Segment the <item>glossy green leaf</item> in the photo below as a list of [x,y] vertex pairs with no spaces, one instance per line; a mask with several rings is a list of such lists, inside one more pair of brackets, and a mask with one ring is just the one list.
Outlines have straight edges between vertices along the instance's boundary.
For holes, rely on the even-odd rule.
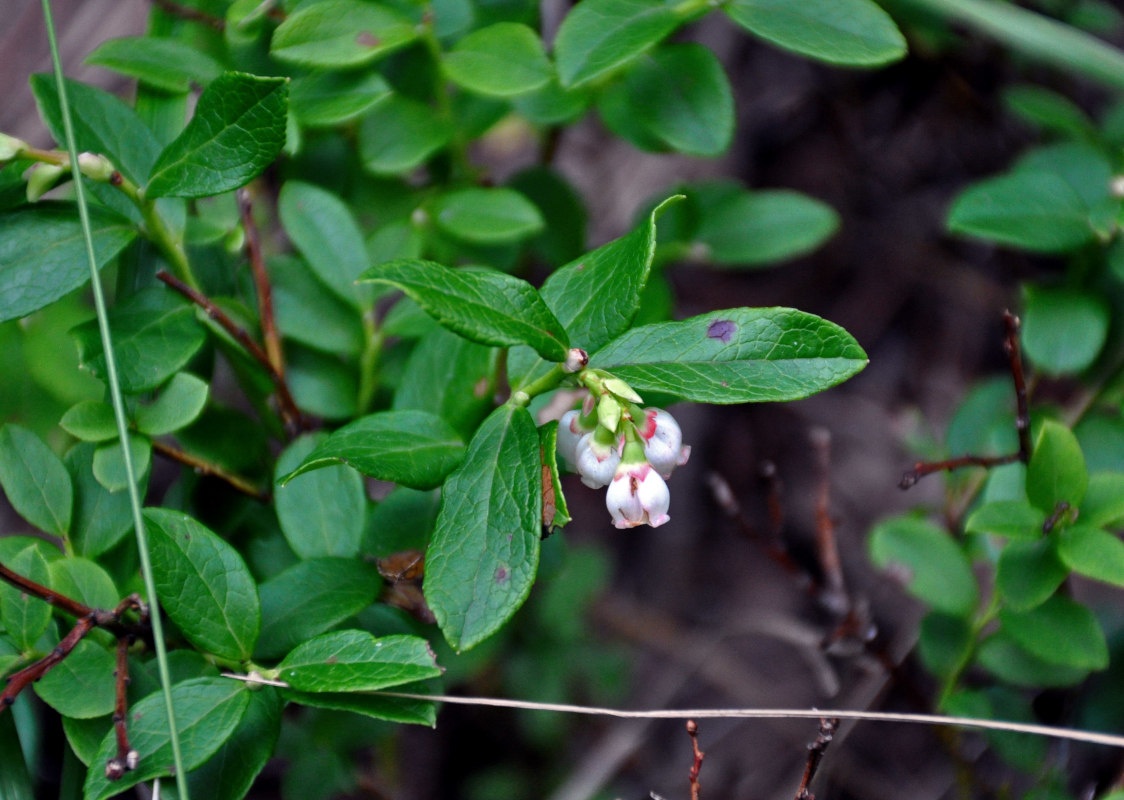
[[[32,651],[37,641],[47,628],[51,618],[52,608],[45,602],[4,582],[0,587],[0,620],[7,635],[22,652]],[[4,560],[5,567],[41,585],[47,585],[49,581],[49,568],[37,545],[30,544],[20,550],[13,556]]]
[[957,456],[971,453],[988,454],[1010,453],[1018,447],[1014,416],[1015,400],[1010,376],[988,380],[972,388],[958,406],[949,425],[945,440],[946,450],[950,455]]
[[335,692],[374,691],[406,683],[441,676],[442,670],[437,666],[434,654],[425,640],[416,636],[396,635],[377,638],[363,630],[345,630],[325,634],[305,642],[288,654],[278,666],[280,677],[296,690],[311,692]]
[[1010,609],[1024,610],[1036,607],[1051,597],[1068,575],[1068,570],[1059,559],[1053,539],[1040,538],[1032,541],[1016,541],[1008,543],[999,555],[996,576],[996,588]]
[[1048,514],[1052,514],[1059,503],[1066,502],[1071,507],[1078,507],[1083,500],[1088,484],[1088,475],[1080,446],[1072,432],[1061,423],[1047,419],[1041,425],[1027,469],[1026,490],[1028,498],[1032,504]]
[[206,382],[190,373],[180,372],[165,386],[156,400],[149,404],[138,406],[136,414],[136,424],[140,431],[150,436],[159,436],[176,431],[194,422],[202,412],[208,398],[209,388]]
[[946,678],[960,668],[973,643],[973,635],[969,620],[963,617],[932,612],[925,616],[921,623],[918,638],[918,652],[925,667],[937,677]]
[[[0,214],[0,322],[25,316],[46,306],[85,284],[90,276],[83,235],[76,210],[70,205],[58,203],[39,203],[34,206]],[[136,236],[136,231],[123,217],[92,206],[89,210],[95,260],[100,269],[117,256]]]
[[336,626],[373,603],[382,585],[382,580],[374,566],[351,558],[319,558],[300,562],[261,584],[262,626],[255,654],[256,659],[279,658],[301,643]]
[[723,8],[734,21],[754,34],[775,45],[802,55],[832,64],[862,67],[877,66],[901,59],[906,55],[906,41],[888,14],[870,0],[804,0],[794,3],[784,0],[732,0]]
[[99,442],[114,438],[118,435],[114,411],[108,403],[90,400],[81,402],[68,409],[59,422],[60,427],[76,438],[84,441]]
[[678,322],[661,323],[634,328],[591,356],[590,366],[605,369],[630,384],[637,392],[661,392],[694,402],[729,403],[777,401],[799,399],[834,386],[859,372],[868,363],[864,351],[844,329],[813,315],[785,308],[757,309],[742,308],[714,312]]
[[1068,137],[1083,138],[1095,136],[1095,126],[1093,122],[1078,105],[1063,95],[1043,87],[1029,84],[1011,86],[1003,93],[1003,101],[1008,110],[1034,127],[1061,134]]
[[469,438],[478,425],[494,406],[499,350],[478,344],[441,327],[421,337],[407,360],[392,405],[393,410],[413,409],[432,413],[443,419],[463,438]]
[[[97,448],[93,456],[92,469],[95,479],[110,492],[118,492],[127,488],[129,483],[125,465],[123,450],[119,441],[104,444]],[[151,440],[143,435],[130,434],[128,438],[134,473],[138,483],[144,483],[151,461],[152,447]]]
[[422,550],[427,546],[435,524],[439,506],[439,494],[436,490],[422,491],[398,486],[377,504],[370,515],[367,535],[364,540],[363,555],[369,557],[382,558],[411,549]]
[[[228,739],[242,718],[250,701],[250,691],[240,682],[225,678],[214,677],[194,679],[176,684],[171,690],[176,719],[176,726],[184,768],[190,770],[203,763]],[[103,768],[89,769],[84,789],[85,800],[105,800],[143,781],[171,774],[173,760],[165,698],[160,691],[150,695],[129,710],[129,742],[139,755],[138,769],[124,772],[123,777],[114,782],[108,781]],[[114,731],[110,730],[106,735],[91,763],[101,765],[117,754],[117,741]]]
[[958,196],[949,213],[948,227],[953,232],[977,237],[1036,252],[1051,253],[1066,253],[1094,239],[1094,231],[1088,219],[1088,208],[1078,193],[1062,178],[1054,173],[1021,171],[977,183]]
[[199,649],[224,658],[240,660],[249,658],[258,636],[261,617],[257,588],[242,558],[234,548],[201,524],[181,512],[151,508],[145,510],[151,553],[153,576],[163,609],[191,643]]
[[200,97],[193,117],[181,134],[161,152],[145,190],[148,197],[204,197],[236,189],[248,183],[274,161],[285,141],[288,100],[288,80],[281,78],[270,78],[230,72],[215,79]]
[[86,63],[103,67],[136,79],[153,88],[170,93],[187,93],[194,84],[205,86],[223,73],[223,66],[210,56],[186,43],[176,39],[147,36],[114,38],[103,42],[86,57]]
[[22,752],[20,740],[13,713],[0,715],[0,751],[9,754],[4,759],[0,759],[0,796],[7,800],[34,800],[35,796],[30,773]]
[[524,24],[501,22],[477,30],[464,37],[443,57],[442,66],[446,74],[452,81],[469,90],[483,94],[506,97],[530,92],[546,84],[554,74],[537,33]]
[[268,260],[268,272],[271,278],[274,313],[278,328],[285,338],[324,352],[357,357],[361,349],[364,336],[360,317],[353,304],[344,302],[321,281],[304,260],[293,256],[276,256]]
[[1073,571],[1094,579],[1124,587],[1124,542],[1112,534],[1099,528],[1086,524],[1077,524],[1062,531],[1058,536],[1058,557]]
[[965,531],[969,533],[993,534],[1010,538],[1037,538],[1041,535],[1046,516],[1041,510],[1020,501],[998,501],[979,506],[968,518],[965,524]]
[[544,227],[544,221],[537,207],[516,190],[508,188],[467,188],[444,194],[435,201],[432,211],[437,226],[442,230],[460,239],[478,244],[495,244],[521,240],[537,233]]
[[[367,497],[362,478],[356,471],[345,466],[331,466],[297,478],[275,489],[275,508],[282,531],[294,552],[302,559],[330,556],[353,557],[358,553],[360,541],[365,525]],[[276,476],[283,476],[295,470],[310,453],[329,438],[327,434],[312,434],[301,437],[289,445],[276,462]]]
[[74,504],[70,540],[75,551],[87,557],[93,558],[111,549],[132,529],[133,523],[128,492],[111,493],[100,484],[93,475],[92,465],[95,448],[94,444],[82,443],[72,448],[67,454],[64,461],[71,478],[74,490]]
[[538,433],[528,410],[505,405],[495,410],[479,428],[459,469],[445,482],[436,529],[428,550],[424,586],[425,597],[447,640],[457,650],[468,649],[487,638],[513,615],[528,595],[538,564],[542,517],[542,496]]
[[293,78],[290,100],[292,112],[303,125],[310,127],[328,127],[342,124],[357,118],[390,93],[391,89],[382,76],[375,72],[363,70],[346,72],[330,71],[317,72]]
[[660,0],[582,0],[565,16],[554,43],[554,53],[561,85],[568,88],[582,84],[604,75],[639,55],[667,36],[683,21],[671,3]]
[[1124,518],[1124,472],[1102,472],[1091,475],[1086,493],[1080,508],[1080,523],[1096,526],[1117,526]]
[[1066,597],[1055,596],[1043,604],[1029,611],[1021,612],[1004,610],[1000,612],[1001,627],[1022,647],[1034,656],[1046,662],[1081,669],[1103,669],[1108,665],[1109,657],[1104,634],[1092,613],[1088,608]]
[[73,487],[68,473],[60,460],[40,438],[27,429],[14,424],[8,424],[0,428],[0,484],[10,504],[23,518],[42,531],[64,538],[70,529],[73,503]]
[[[301,692],[288,690],[283,693],[288,700],[305,706],[353,712],[377,719],[408,724],[418,724],[436,727],[437,706],[435,702],[374,694],[319,692]],[[393,691],[416,694],[432,693],[427,683],[398,685]]]
[[1092,293],[1070,289],[1027,286],[1024,292],[1026,307],[1022,320],[1022,343],[1025,355],[1041,370],[1050,375],[1059,375],[1077,373],[1091,366],[1103,348],[1107,338],[1110,319],[1109,307],[1101,298]]
[[439,417],[423,411],[403,410],[379,412],[365,416],[337,430],[305,457],[298,467],[278,479],[282,486],[306,472],[343,463],[365,475],[419,489],[429,489],[438,486],[463,458],[464,446],[458,435]]
[[512,98],[512,103],[518,112],[532,122],[539,125],[553,125],[574,121],[585,111],[591,100],[590,92],[583,88],[568,90],[562,88],[555,77],[536,91]]
[[292,394],[298,407],[305,413],[331,420],[344,420],[357,416],[358,377],[354,365],[342,360],[334,355],[295,346],[286,349],[286,377]]
[[454,132],[451,125],[428,106],[418,101],[396,94],[379,101],[362,120],[358,144],[360,158],[365,169],[377,175],[393,175],[406,172],[421,164],[450,141]]
[[482,344],[498,346],[530,345],[545,359],[560,361],[565,360],[569,347],[566,332],[535,289],[525,281],[507,274],[482,268],[454,270],[431,261],[415,260],[400,260],[382,264],[363,273],[361,281],[388,284],[403,291],[445,327],[467,338]]
[[[109,313],[118,370],[117,375],[123,392],[134,394],[153,390],[183,368],[204,343],[206,335],[191,305],[170,290],[154,288],[141,291],[114,306]],[[72,333],[77,342],[81,365],[101,380],[105,381],[105,362],[100,335],[95,320],[73,328]]]
[[[614,115],[603,115],[608,126],[643,149],[671,149],[693,155],[714,157],[723,153],[729,146],[734,131],[734,107],[732,93],[725,71],[711,49],[695,43],[682,43],[662,46],[643,56],[628,71],[620,83],[610,88],[602,100],[614,101],[610,95],[623,94],[617,101],[620,112],[616,117],[624,126],[614,125]],[[639,134],[636,139],[628,134],[636,126]]]
[[327,0],[304,5],[289,16],[273,33],[270,54],[281,61],[313,67],[352,67],[366,64],[411,42],[418,36],[417,27],[407,18],[389,7],[359,0]]
[[[658,205],[635,230],[573,261],[551,274],[540,289],[540,295],[568,333],[571,345],[582,348],[591,354],[629,327],[639,307],[641,293],[648,279],[656,242],[656,219],[665,207],[679,199],[678,195]],[[518,347],[509,352],[508,369],[514,389],[522,388],[553,366],[528,348]]]
[[1001,680],[1010,684],[1032,688],[1073,686],[1085,679],[1089,673],[1087,669],[1048,663],[1036,657],[1022,647],[1006,632],[1000,630],[980,644],[977,659],[979,664]]
[[363,237],[351,212],[338,196],[314,185],[296,181],[288,181],[281,190],[278,206],[281,222],[290,238],[303,255],[315,274],[337,297],[358,308],[364,307],[372,297],[370,290],[355,285],[356,280],[370,265]]
[[872,561],[878,566],[889,570],[903,582],[910,593],[936,610],[955,616],[967,616],[974,612],[979,600],[979,589],[968,558],[947,532],[925,520],[909,517],[899,517],[879,523],[871,533],[868,546]]
[[112,713],[115,701],[114,681],[115,665],[115,656],[103,647],[87,639],[79,642],[72,652],[35,684],[35,692],[45,703],[64,716],[86,719]]
[[705,247],[704,253],[707,261],[721,266],[764,266],[812,252],[835,234],[840,225],[838,215],[828,204],[791,190],[765,190],[748,192],[727,193],[701,204],[699,225],[693,239]]

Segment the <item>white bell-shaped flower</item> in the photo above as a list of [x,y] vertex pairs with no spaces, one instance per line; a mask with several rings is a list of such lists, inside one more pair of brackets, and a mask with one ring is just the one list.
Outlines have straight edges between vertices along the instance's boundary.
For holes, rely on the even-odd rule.
[[670,502],[669,490],[664,480],[648,462],[629,459],[618,466],[606,495],[606,505],[617,528],[629,528],[644,524],[657,527],[669,520],[668,510]]
[[596,489],[606,485],[612,480],[620,461],[620,449],[612,443],[606,443],[596,432],[584,434],[578,443],[576,462],[577,470],[586,486]]
[[644,443],[644,452],[648,461],[663,478],[669,478],[676,467],[686,464],[691,451],[690,446],[683,445],[681,429],[673,417],[666,411],[656,408],[645,409],[645,418],[640,433]]

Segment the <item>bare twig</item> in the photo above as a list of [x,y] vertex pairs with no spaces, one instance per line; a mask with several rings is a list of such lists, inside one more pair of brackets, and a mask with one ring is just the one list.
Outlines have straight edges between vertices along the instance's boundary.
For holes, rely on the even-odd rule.
[[130,682],[128,674],[128,649],[132,642],[131,637],[121,637],[117,643],[115,675],[115,706],[112,718],[117,745],[117,755],[107,761],[105,773],[110,782],[120,779],[126,771],[136,769],[139,763],[139,753],[130,746],[127,733],[127,688]]
[[5,686],[0,695],[0,711],[12,705],[21,691],[34,682],[39,680],[55,666],[68,656],[74,648],[96,625],[93,612],[80,618],[75,626],[47,655],[25,668],[7,677]]
[[133,635],[146,637],[148,632],[145,626],[128,625],[120,622],[120,612],[89,607],[19,574],[0,564],[0,579],[25,593],[35,597],[79,620],[90,617],[93,625],[104,628],[115,636]]
[[705,754],[699,747],[698,740],[698,728],[697,723],[693,720],[686,721],[686,730],[691,740],[693,753],[693,764],[689,773],[690,796],[690,800],[699,800],[701,787],[699,781],[699,775]]
[[271,286],[266,272],[262,253],[260,233],[253,218],[251,199],[248,191],[244,188],[237,192],[238,203],[246,239],[246,251],[254,278],[263,338],[267,357],[273,369],[279,376],[284,377],[285,370],[283,356],[273,308]]
[[817,552],[826,585],[823,599],[836,613],[845,613],[850,604],[846,594],[845,582],[835,532],[835,525],[830,512],[830,501],[831,483],[830,479],[831,435],[825,427],[816,427],[808,434],[815,454],[818,483],[815,505],[816,535]]
[[195,455],[187,453],[173,446],[158,440],[153,440],[152,444],[154,451],[168,458],[193,469],[199,473],[217,478],[226,482],[233,488],[244,494],[262,502],[268,502],[271,496],[269,492],[256,486],[246,479],[242,477],[229,472],[220,466]]
[[827,748],[833,739],[835,732],[840,722],[839,718],[821,718],[817,738],[808,747],[808,754],[802,779],[795,795],[795,800],[814,800],[814,795],[809,791],[809,787],[817,772],[821,761]]

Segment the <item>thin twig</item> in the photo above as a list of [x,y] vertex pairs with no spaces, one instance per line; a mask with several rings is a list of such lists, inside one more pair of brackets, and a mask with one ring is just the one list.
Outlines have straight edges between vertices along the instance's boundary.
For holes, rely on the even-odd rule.
[[814,795],[810,792],[808,787],[815,776],[827,748],[833,740],[834,734],[840,722],[839,718],[822,718],[817,738],[808,747],[808,755],[802,779],[795,795],[795,800],[814,800]]
[[104,628],[115,636],[133,635],[147,636],[147,630],[142,626],[128,625],[120,622],[120,615],[115,611],[93,608],[74,600],[11,570],[0,563],[0,579],[25,593],[35,597],[79,620],[89,617],[93,621],[93,625]]
[[6,684],[0,695],[0,711],[12,705],[21,691],[31,684],[39,680],[55,666],[68,656],[74,648],[96,625],[93,613],[79,619],[76,625],[47,655],[30,665],[6,678]]
[[128,671],[128,649],[132,642],[131,637],[121,637],[117,643],[115,676],[115,706],[112,718],[117,745],[117,755],[107,761],[105,773],[108,780],[115,781],[121,778],[125,771],[135,770],[139,763],[139,753],[130,746],[127,733],[127,688],[130,682]]
[[292,434],[304,429],[304,419],[291,394],[284,378],[274,367],[265,351],[253,340],[245,330],[233,322],[229,316],[211,300],[166,271],[162,270],[157,273],[157,278],[204,310],[207,315],[241,345],[245,351],[265,369],[276,389],[280,414],[288,432]]
[[1014,463],[1022,460],[1020,452],[999,456],[982,456],[966,455],[946,460],[934,462],[917,462],[912,470],[904,474],[898,484],[899,488],[904,490],[912,487],[922,478],[930,474],[941,471],[950,471],[969,466],[980,466],[989,469],[998,466]]
[[835,532],[835,525],[830,512],[830,498],[831,484],[830,480],[831,434],[825,427],[816,427],[810,432],[809,437],[815,456],[818,484],[815,503],[816,541],[818,557],[826,585],[823,599],[839,613],[845,613],[850,603],[847,597],[843,572]]
[[267,357],[274,371],[283,378],[285,372],[283,356],[273,308],[271,287],[266,270],[262,253],[260,232],[253,218],[251,198],[247,190],[243,188],[236,192],[246,241],[246,251],[254,278],[263,338]]
[[701,788],[699,781],[699,776],[702,764],[706,754],[699,748],[698,739],[698,728],[697,723],[693,720],[686,721],[686,730],[691,740],[693,753],[693,764],[689,774],[690,796],[690,800],[699,800]]
[[233,488],[246,495],[262,502],[268,502],[271,497],[269,492],[256,486],[245,478],[229,472],[220,466],[195,455],[187,453],[173,446],[158,440],[153,440],[152,445],[154,450],[159,454],[191,468],[201,474],[217,478],[226,482]]

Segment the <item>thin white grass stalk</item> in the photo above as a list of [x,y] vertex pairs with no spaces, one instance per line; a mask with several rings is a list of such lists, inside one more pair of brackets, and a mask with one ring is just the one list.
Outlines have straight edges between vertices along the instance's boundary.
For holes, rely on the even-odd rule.
[[182,800],[190,800],[176,724],[171,692],[171,682],[157,596],[153,579],[146,533],[129,441],[126,416],[119,382],[104,298],[97,266],[82,175],[78,167],[78,156],[66,89],[49,0],[41,0],[49,43],[78,210],[84,237],[99,328],[106,364],[107,381],[110,391],[122,451],[138,549],[150,613],[159,671],[165,701],[179,796]]
[[[632,719],[697,719],[720,718],[763,719],[811,719],[834,718],[878,722],[889,722],[975,728],[1020,733],[1097,744],[1124,749],[1124,736],[1042,725],[964,717],[909,713],[860,711],[836,709],[769,709],[755,708],[626,710],[603,707],[548,703],[492,698],[418,694],[389,691],[358,692],[356,693],[389,697],[464,705],[494,707]],[[290,688],[286,682],[253,675],[224,673],[224,677],[282,688]]]

